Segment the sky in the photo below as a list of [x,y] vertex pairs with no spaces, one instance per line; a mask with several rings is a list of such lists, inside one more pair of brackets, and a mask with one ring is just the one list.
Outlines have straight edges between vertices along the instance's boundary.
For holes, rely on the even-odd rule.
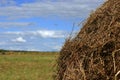
[[81,30],[79,29],[82,27],[82,23],[86,20],[90,13],[96,9],[98,7],[105,1],[103,0],[0,0],[0,49],[11,50],[16,50],[35,51],[59,51],[63,45],[65,41],[66,38],[68,37],[72,30],[74,24],[74,32],[76,33]]

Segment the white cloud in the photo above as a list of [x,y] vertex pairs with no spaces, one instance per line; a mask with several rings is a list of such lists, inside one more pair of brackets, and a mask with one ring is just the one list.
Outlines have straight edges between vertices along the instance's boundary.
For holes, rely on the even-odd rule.
[[13,42],[17,42],[22,43],[26,42],[25,38],[24,40],[23,37],[19,37],[17,38],[12,40]]
[[26,3],[22,4],[19,6],[14,6],[16,5],[12,6],[0,7],[0,16],[6,16],[6,17],[11,19],[13,18],[17,19],[16,18],[20,19],[18,18],[24,18],[39,17],[55,16],[59,16],[65,18],[65,17],[69,18],[74,17],[72,18],[76,17],[80,17],[78,18],[82,17],[82,18],[87,16],[90,12],[90,11],[95,9],[96,7],[97,6],[102,3],[103,3],[104,0],[83,0],[85,1],[81,0],[67,0],[63,1],[63,0],[62,1],[58,0],[59,1],[40,1],[32,3]]
[[65,38],[67,34],[67,32],[63,31],[49,30],[37,30],[35,31],[29,31],[19,32],[21,31],[17,32],[19,31],[11,32],[3,32],[2,35],[15,35],[28,36],[32,36],[30,37],[35,36],[43,38]]
[[36,25],[34,23],[26,22],[0,22],[0,27],[4,28],[15,27],[24,27]]
[[56,31],[44,30],[40,30],[33,33],[37,34],[35,35],[39,35],[44,38],[64,38],[65,36],[64,32],[62,31]]

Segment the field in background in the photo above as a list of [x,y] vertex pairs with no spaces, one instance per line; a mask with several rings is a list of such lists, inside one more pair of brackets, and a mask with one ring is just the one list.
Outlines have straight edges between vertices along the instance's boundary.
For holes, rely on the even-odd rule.
[[31,52],[13,52],[15,53],[11,52],[6,53],[8,54],[1,54],[0,57],[0,80],[53,80],[52,77],[53,73],[54,75],[55,66],[54,66],[56,63],[56,59],[58,55],[58,53],[47,53]]

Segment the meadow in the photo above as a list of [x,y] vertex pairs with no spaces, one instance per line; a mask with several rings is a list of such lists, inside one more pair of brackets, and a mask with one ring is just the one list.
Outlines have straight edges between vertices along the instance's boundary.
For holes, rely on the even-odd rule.
[[55,72],[56,57],[57,59],[58,53],[50,53],[48,52],[44,53],[40,52],[42,53],[36,52],[38,53],[30,52],[23,52],[25,53],[19,52],[10,52],[12,53],[3,54],[5,55],[1,54],[0,57],[0,80],[53,80],[53,75],[55,74],[54,70]]

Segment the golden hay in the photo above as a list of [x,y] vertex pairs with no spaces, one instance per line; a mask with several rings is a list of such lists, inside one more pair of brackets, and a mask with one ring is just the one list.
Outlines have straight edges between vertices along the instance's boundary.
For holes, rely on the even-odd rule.
[[75,37],[76,38],[66,40],[66,41],[61,51],[60,50],[60,55],[58,61],[57,70],[57,74],[55,78],[55,80],[116,80],[120,79],[120,0],[108,0],[99,8],[93,13],[90,16],[84,24],[82,29],[81,30]]

